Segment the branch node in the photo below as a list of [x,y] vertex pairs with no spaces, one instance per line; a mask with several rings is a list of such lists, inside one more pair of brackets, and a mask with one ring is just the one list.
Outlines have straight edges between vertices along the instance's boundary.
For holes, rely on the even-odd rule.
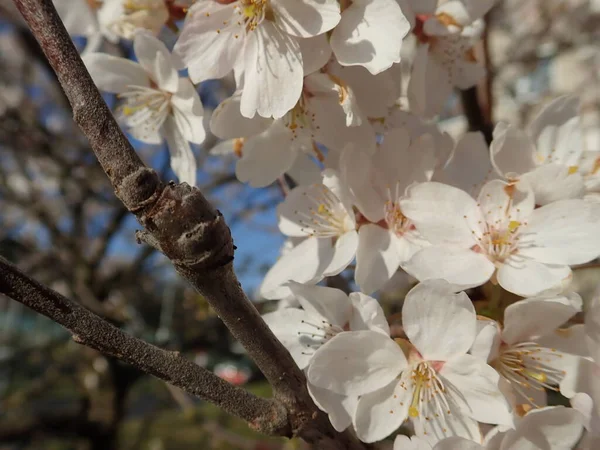
[[153,169],[145,167],[140,167],[123,178],[119,184],[115,188],[115,192],[124,205],[133,213],[138,213],[143,210],[150,207],[156,202],[160,195],[162,190],[162,184],[157,174]]

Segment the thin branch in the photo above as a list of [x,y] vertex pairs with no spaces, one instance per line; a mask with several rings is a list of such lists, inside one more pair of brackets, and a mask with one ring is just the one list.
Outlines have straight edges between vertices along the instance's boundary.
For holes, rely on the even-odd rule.
[[228,412],[245,420],[254,428],[264,433],[285,435],[290,433],[285,408],[276,401],[257,397],[242,389],[228,383],[211,372],[197,365],[183,357],[177,352],[166,351],[136,338],[113,326],[97,315],[30,278],[9,262],[0,256],[0,292],[58,323],[71,332],[75,341],[125,362],[141,370],[182,389],[190,394],[211,402]]
[[[170,259],[177,271],[193,285],[207,300],[235,337],[244,347],[271,385],[275,396],[286,407],[292,433],[323,450],[362,449],[367,448],[348,432],[336,433],[326,415],[317,408],[309,394],[304,373],[298,368],[290,354],[276,338],[245,294],[233,270],[234,245],[229,229],[220,212],[211,205],[198,189],[185,184],[163,184],[154,170],[145,167],[121,131],[94,84],[55,9],[51,0],[14,0],[53,68],[72,106],[75,121],[89,140],[92,148],[122,202],[134,214],[145,229],[137,234],[138,239],[161,251]],[[168,353],[154,356],[167,358],[162,363],[170,364],[174,356]],[[223,403],[231,402],[228,398],[217,397],[213,400]],[[131,364],[144,365],[134,359],[139,355],[131,355]],[[276,430],[282,425],[272,424]],[[201,386],[195,387],[201,393]]]
[[479,131],[483,134],[488,146],[492,140],[493,125],[487,119],[480,103],[477,87],[477,85],[468,89],[460,91],[460,95],[464,113],[467,119],[469,131]]

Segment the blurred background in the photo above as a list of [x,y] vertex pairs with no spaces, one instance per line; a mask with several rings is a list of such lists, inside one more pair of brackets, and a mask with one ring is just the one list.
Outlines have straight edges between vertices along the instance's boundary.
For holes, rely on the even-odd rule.
[[[268,396],[269,388],[253,365],[201,297],[178,278],[165,257],[135,242],[136,221],[118,201],[85,140],[72,121],[68,104],[42,53],[9,0],[0,0],[0,254],[19,266],[23,271],[134,335],[165,348],[177,350],[231,382]],[[265,450],[305,448],[300,442],[266,438],[253,434],[245,424],[212,407],[138,371],[73,342],[63,328],[0,295],[0,450],[100,450],[241,449]],[[494,123],[502,119],[520,125],[528,122],[541,105],[561,94],[580,94],[588,149],[600,150],[600,0],[502,0],[488,16],[485,37],[477,51],[490,70],[487,78],[478,88],[450,100],[439,124],[455,138],[468,129],[461,105],[476,93],[486,119]],[[254,292],[279,253],[284,240],[277,228],[275,206],[284,198],[281,185],[255,190],[237,181],[234,174],[235,155],[209,155],[218,142],[210,133],[204,145],[194,149],[199,162],[198,186],[225,216],[238,247],[235,263],[242,286],[262,311],[275,308],[255,297]],[[203,83],[199,88],[208,121],[211,110],[234,91],[233,79]],[[381,300],[393,324],[411,281],[398,276],[381,292]],[[169,168],[167,148],[134,143],[141,156],[167,180],[175,178]],[[585,298],[594,287],[599,273],[593,265],[576,272],[575,285]],[[106,44],[102,50],[118,55],[131,56],[131,46]],[[409,38],[403,68],[408,78],[413,44]],[[344,273],[330,282],[347,284],[352,277]],[[172,42],[175,36],[166,34],[162,40]]]

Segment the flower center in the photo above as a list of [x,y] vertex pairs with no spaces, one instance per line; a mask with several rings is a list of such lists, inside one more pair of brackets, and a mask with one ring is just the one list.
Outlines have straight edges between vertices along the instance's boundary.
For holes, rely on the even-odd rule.
[[343,327],[338,326],[324,320],[318,321],[313,323],[302,319],[301,323],[306,326],[314,328],[314,331],[299,331],[297,332],[302,344],[306,347],[306,351],[301,354],[310,355],[315,351],[331,339],[338,334],[349,329],[349,325],[347,324]]
[[302,226],[302,230],[311,236],[326,237],[335,237],[340,236],[351,230],[355,229],[355,224],[344,206],[334,193],[324,185],[314,185],[312,189],[302,193],[312,205],[308,209],[308,213],[300,210],[294,211],[300,218],[300,222]]
[[493,225],[488,225],[488,230],[479,238],[478,249],[489,257],[492,261],[503,262],[509,257],[517,251],[517,244],[519,239],[518,232],[521,222],[517,221],[510,221],[506,227],[498,228]]
[[422,417],[427,421],[438,418],[451,414],[450,405],[446,393],[446,388],[442,380],[437,373],[436,367],[441,364],[438,362],[430,362],[422,361],[413,366],[402,374],[400,384],[401,388],[412,390],[412,397],[408,412],[409,417],[413,418]]
[[387,190],[387,195],[388,199],[384,206],[384,220],[388,228],[398,236],[403,236],[408,231],[415,229],[413,223],[403,214],[399,205],[401,194],[398,182],[393,193],[389,187]]
[[117,97],[125,100],[126,104],[122,108],[123,115],[127,118],[127,122],[129,126],[134,127],[142,125],[146,125],[150,130],[157,130],[163,123],[170,111],[170,101],[172,94],[148,87],[140,86],[128,86],[128,91],[118,94]]
[[243,22],[247,31],[253,31],[264,19],[273,20],[273,12],[267,0],[241,0],[239,5],[234,8],[235,12],[242,17],[240,24]]
[[544,348],[533,342],[525,342],[509,346],[503,344],[498,358],[491,363],[503,377],[510,382],[517,392],[527,399],[529,403],[537,407],[532,398],[523,390],[532,388],[541,391],[545,389],[557,390],[557,386],[565,375],[564,371],[555,368],[551,364],[564,356],[555,349]]

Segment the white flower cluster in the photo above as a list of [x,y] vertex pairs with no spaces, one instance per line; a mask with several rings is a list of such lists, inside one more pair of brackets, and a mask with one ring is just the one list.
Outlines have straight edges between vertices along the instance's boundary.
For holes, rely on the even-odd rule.
[[[525,131],[505,122],[497,124],[489,147],[480,133],[467,133],[455,142],[434,123],[455,89],[468,89],[486,74],[474,50],[484,28],[483,18],[495,0],[198,0],[184,5],[172,0],[55,1],[72,35],[132,39],[137,62],[85,49],[84,59],[98,87],[123,101],[117,112],[134,137],[149,143],[168,142],[172,167],[180,180],[195,184],[196,164],[190,144],[204,142],[203,108],[194,84],[235,74],[236,91],[216,108],[210,119],[210,131],[224,141],[218,146],[237,154],[236,177],[255,187],[267,186],[286,174],[296,185],[278,207],[279,229],[290,239],[288,248],[266,276],[259,293],[267,299],[281,299],[280,308],[264,318],[307,375],[310,393],[338,431],[351,427],[363,442],[380,441],[401,428],[415,435],[396,437],[397,449],[552,449],[593,448],[600,434],[600,300],[586,306],[585,323],[563,328],[583,308],[580,297],[569,290],[572,267],[600,257],[600,154],[584,147],[576,97],[561,97],[545,107]],[[393,336],[380,304],[371,296],[402,270],[421,282],[407,294],[402,307],[403,338]],[[485,318],[478,315],[464,289],[490,285],[496,296],[513,299]],[[316,283],[352,268],[359,291],[349,295]],[[400,63],[403,43],[411,38],[415,45],[405,103],[401,99]],[[571,401],[572,408],[547,407],[546,391],[557,391]],[[172,55],[158,36],[166,25],[178,34]]]

